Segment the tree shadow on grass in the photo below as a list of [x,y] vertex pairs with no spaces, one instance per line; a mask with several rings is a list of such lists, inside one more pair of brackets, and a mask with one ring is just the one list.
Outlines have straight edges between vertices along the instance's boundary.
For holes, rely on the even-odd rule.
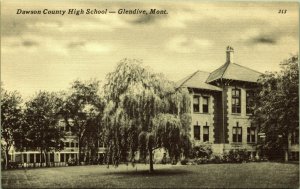
[[149,170],[137,170],[119,171],[104,173],[107,175],[111,175],[128,176],[161,176],[165,176],[182,175],[186,175],[191,173],[191,171],[176,169],[156,169],[158,170],[154,170],[154,172],[149,172]]

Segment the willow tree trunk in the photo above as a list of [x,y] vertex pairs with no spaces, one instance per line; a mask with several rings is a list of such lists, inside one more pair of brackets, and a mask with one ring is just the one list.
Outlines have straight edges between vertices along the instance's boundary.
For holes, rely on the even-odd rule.
[[47,151],[45,152],[44,150],[44,158],[46,167],[49,167],[48,156],[48,152]]
[[153,165],[153,160],[152,153],[153,155],[152,150],[150,147],[149,152],[149,164],[150,168],[149,166],[149,171],[151,174],[154,170]]
[[284,161],[287,162],[288,162],[288,150],[286,149],[284,153]]

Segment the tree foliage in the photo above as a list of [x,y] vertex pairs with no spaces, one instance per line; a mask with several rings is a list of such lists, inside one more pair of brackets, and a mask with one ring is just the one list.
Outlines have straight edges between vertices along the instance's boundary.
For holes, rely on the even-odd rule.
[[51,93],[42,91],[40,91],[31,99],[25,103],[26,106],[24,111],[26,124],[28,128],[28,132],[26,134],[26,138],[28,142],[27,145],[28,149],[40,150],[41,154],[40,162],[43,162],[43,156],[47,164],[47,159],[44,154],[52,150],[61,149],[60,142],[63,136],[58,127],[57,124],[59,114],[62,104],[62,100],[55,93]]
[[102,114],[104,107],[104,103],[101,99],[99,93],[99,81],[95,80],[91,80],[85,81],[75,80],[71,85],[71,87],[67,94],[65,98],[62,112],[64,116],[65,121],[68,126],[72,127],[73,132],[75,133],[78,139],[79,155],[79,163],[84,159],[81,158],[89,158],[83,154],[88,154],[96,157],[98,150],[98,141],[101,136],[100,135],[101,128],[102,122]]
[[153,171],[152,158],[153,150],[157,148],[165,148],[171,157],[177,159],[184,148],[187,149],[189,144],[188,139],[189,127],[190,119],[188,115],[189,106],[189,99],[188,92],[181,89],[176,89],[175,84],[169,81],[161,74],[153,73],[146,68],[142,66],[141,61],[129,59],[123,59],[117,66],[115,70],[107,75],[107,82],[104,87],[105,97],[107,101],[107,105],[104,111],[105,133],[105,139],[108,149],[107,163],[111,161],[114,165],[118,165],[120,161],[133,160],[138,150],[141,158],[146,158],[147,154],[150,160],[150,171]]
[[288,136],[298,127],[299,113],[299,94],[298,96],[299,83],[298,56],[296,55],[281,63],[281,68],[280,72],[268,72],[262,75],[259,80],[259,87],[255,97],[254,114],[253,118],[260,126],[260,131],[266,133],[266,137],[264,147],[269,155],[272,156],[281,152],[286,151],[287,153],[288,143]]
[[21,107],[22,100],[21,95],[17,92],[16,91],[10,92],[3,89],[1,91],[1,145],[2,149],[5,153],[6,165],[7,167],[8,159],[8,153],[12,146],[13,144],[17,147],[21,146],[20,141],[22,137],[23,113]]

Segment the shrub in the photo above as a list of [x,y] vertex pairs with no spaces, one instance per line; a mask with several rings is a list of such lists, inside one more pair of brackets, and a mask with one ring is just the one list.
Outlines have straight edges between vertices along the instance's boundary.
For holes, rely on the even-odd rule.
[[11,169],[19,168],[18,167],[18,162],[9,162],[8,164],[8,168]]
[[76,165],[76,162],[74,158],[69,158],[67,164],[69,165],[67,166],[72,166]]
[[219,154],[212,154],[209,160],[209,162],[214,163],[223,163],[223,155]]
[[182,160],[181,161],[181,165],[187,165],[189,161],[187,160],[189,159],[184,159]]
[[191,158],[201,158],[199,157],[203,158],[206,157],[206,158],[211,156],[212,152],[211,146],[205,145],[199,145],[201,146],[197,146],[193,147],[191,154]]
[[204,146],[198,146],[193,148],[192,151],[193,152],[190,159],[185,159],[181,161],[181,164],[184,165],[188,164],[195,165],[210,163],[239,163],[246,162],[250,161],[250,153],[245,149],[237,149],[233,150],[233,149],[223,154],[213,154],[210,147],[206,146],[202,145]]
[[200,158],[196,158],[198,159],[194,160],[194,163],[198,165],[202,163],[202,159]]
[[224,155],[224,160],[225,158],[226,162],[233,163],[240,163],[245,161],[249,161],[249,157],[248,152],[244,149],[238,149],[234,150],[231,150],[227,153]]

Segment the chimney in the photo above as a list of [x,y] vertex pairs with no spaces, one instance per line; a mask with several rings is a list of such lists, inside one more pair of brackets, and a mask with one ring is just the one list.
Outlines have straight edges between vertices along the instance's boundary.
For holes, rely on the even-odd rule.
[[226,53],[226,63],[233,63],[233,56],[234,50],[231,46],[227,46]]

